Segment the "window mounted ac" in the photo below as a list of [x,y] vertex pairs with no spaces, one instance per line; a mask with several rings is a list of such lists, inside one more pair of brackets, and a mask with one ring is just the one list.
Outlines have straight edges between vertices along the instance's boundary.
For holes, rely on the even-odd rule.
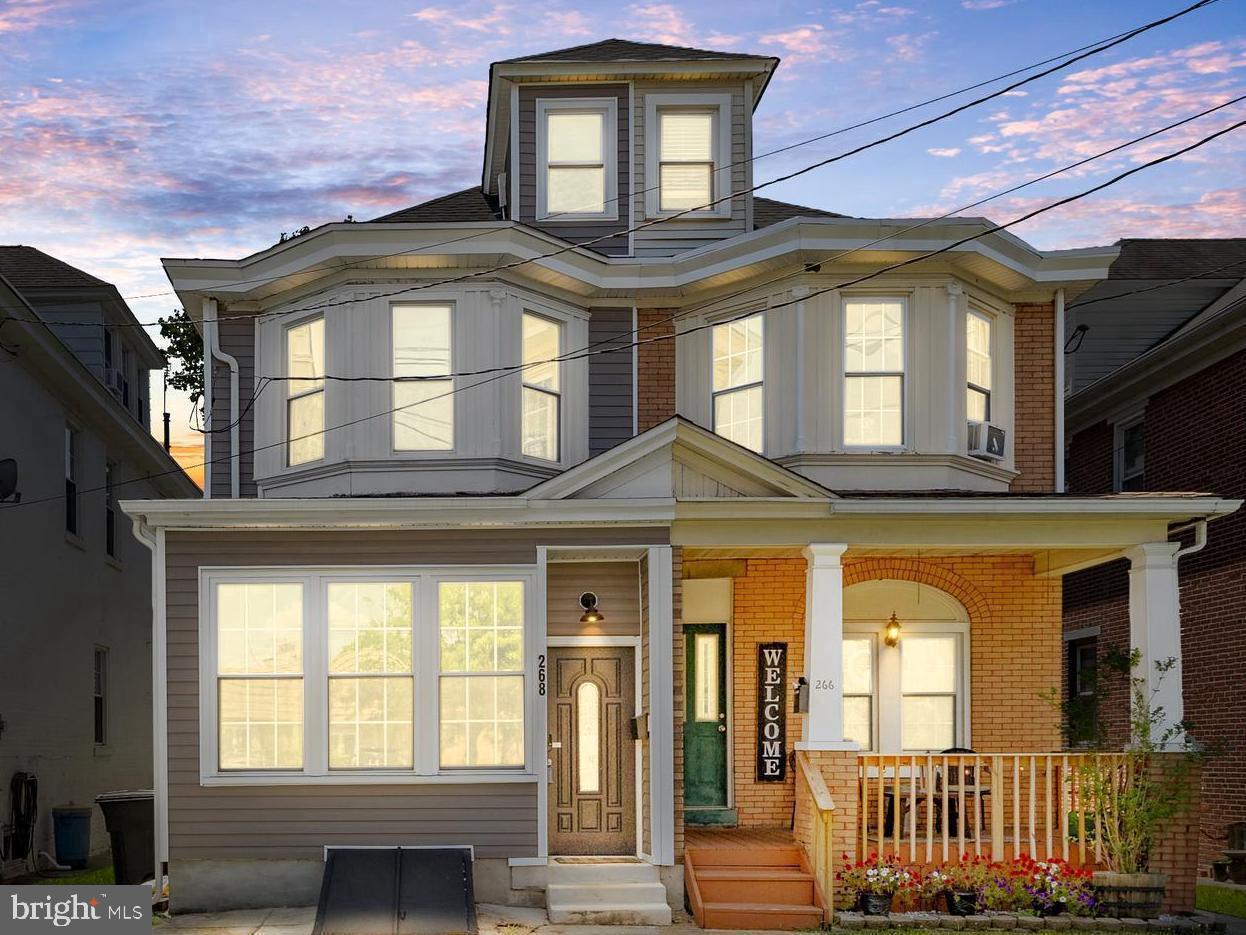
[[968,448],[970,456],[992,460],[1003,460],[1006,455],[1006,433],[1004,429],[989,422],[969,421],[968,426]]

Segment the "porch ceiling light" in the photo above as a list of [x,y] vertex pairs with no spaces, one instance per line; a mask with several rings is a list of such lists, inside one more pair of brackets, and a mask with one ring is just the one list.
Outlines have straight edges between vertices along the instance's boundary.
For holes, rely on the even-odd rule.
[[885,627],[884,634],[884,642],[886,646],[895,648],[898,644],[900,639],[901,629],[900,623],[894,610],[891,616]]
[[597,608],[598,598],[594,592],[588,591],[581,594],[579,602],[584,611],[579,621],[582,624],[597,624],[603,622],[605,618],[603,613]]

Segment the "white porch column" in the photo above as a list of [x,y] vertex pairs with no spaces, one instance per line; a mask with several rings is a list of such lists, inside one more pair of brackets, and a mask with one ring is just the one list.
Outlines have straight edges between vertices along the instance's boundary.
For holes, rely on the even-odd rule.
[[[1144,689],[1153,707],[1163,708],[1164,717],[1152,727],[1156,738],[1183,719],[1183,684],[1181,660],[1179,591],[1176,554],[1181,544],[1173,542],[1143,543],[1125,552],[1130,561],[1129,590],[1130,643],[1141,657],[1133,676],[1143,680]],[[1165,673],[1157,673],[1156,664],[1174,660],[1172,667]]]
[[650,696],[647,700],[649,714],[650,816],[651,859],[656,865],[674,865],[674,726],[673,633],[673,554],[670,545],[647,548],[647,595]]
[[806,605],[804,647],[804,676],[809,686],[809,709],[804,718],[802,736],[797,749],[814,750],[855,750],[857,745],[844,739],[842,675],[843,607],[843,572],[841,559],[848,545],[840,543],[813,543],[803,551],[807,561]]

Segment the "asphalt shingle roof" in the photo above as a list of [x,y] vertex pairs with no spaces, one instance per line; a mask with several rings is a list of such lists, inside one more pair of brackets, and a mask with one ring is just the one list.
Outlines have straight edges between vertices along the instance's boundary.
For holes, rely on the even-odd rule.
[[695,61],[768,58],[770,57],[745,53],[725,52],[653,43],[647,43],[611,38],[602,41],[500,61],[494,64],[512,64],[532,62],[614,62],[637,61]]
[[0,245],[0,272],[17,290],[36,290],[58,288],[90,288],[109,287],[110,284],[74,267],[33,247],[22,245]]
[[[1246,275],[1246,238],[1192,239],[1122,239],[1119,243],[1122,252],[1110,267],[1108,279],[1132,279],[1143,280],[1182,279],[1201,272],[1208,278],[1229,279]],[[1241,266],[1234,265],[1217,272],[1205,272],[1232,264],[1237,260],[1243,261]]]
[[395,223],[444,223],[500,220],[500,215],[494,206],[494,202],[484,194],[480,185],[443,196],[375,218],[372,222]]
[[754,229],[766,227],[794,217],[802,217],[841,218],[845,215],[824,210],[755,196],[753,202]]

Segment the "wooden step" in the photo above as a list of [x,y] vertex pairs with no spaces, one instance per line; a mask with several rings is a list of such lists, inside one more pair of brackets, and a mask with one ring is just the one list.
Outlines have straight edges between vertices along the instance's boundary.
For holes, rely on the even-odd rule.
[[810,905],[763,903],[718,902],[704,904],[702,927],[710,929],[760,930],[782,930],[817,929],[823,920],[823,913],[820,908]]
[[691,848],[687,850],[698,868],[729,866],[754,867],[771,866],[788,867],[801,866],[801,850],[796,846],[785,846],[724,848]]
[[769,903],[789,905],[811,905],[815,904],[813,875],[794,865],[793,867],[717,867],[697,868],[696,875],[701,897],[705,903],[733,902],[738,903]]

